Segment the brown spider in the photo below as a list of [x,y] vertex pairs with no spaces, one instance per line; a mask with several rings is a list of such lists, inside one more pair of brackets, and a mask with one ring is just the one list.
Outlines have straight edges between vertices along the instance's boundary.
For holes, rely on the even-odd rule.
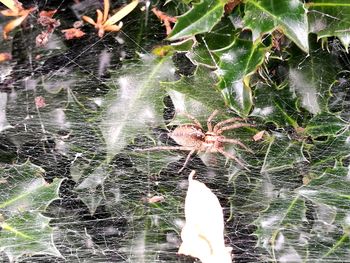
[[235,121],[242,121],[242,118],[232,118],[219,122],[213,127],[211,123],[214,117],[218,114],[218,110],[215,110],[209,117],[207,121],[207,132],[205,132],[199,121],[191,115],[187,113],[182,113],[187,117],[193,121],[193,123],[180,125],[168,134],[179,146],[158,146],[145,149],[138,149],[138,151],[174,150],[180,150],[189,151],[184,164],[179,171],[179,173],[185,168],[191,156],[196,152],[205,152],[214,153],[218,152],[228,158],[235,160],[238,164],[246,169],[242,161],[232,154],[224,150],[224,143],[229,143],[238,145],[250,152],[252,152],[250,149],[238,140],[227,138],[221,134],[225,131],[248,126],[256,126],[252,124],[237,122]]

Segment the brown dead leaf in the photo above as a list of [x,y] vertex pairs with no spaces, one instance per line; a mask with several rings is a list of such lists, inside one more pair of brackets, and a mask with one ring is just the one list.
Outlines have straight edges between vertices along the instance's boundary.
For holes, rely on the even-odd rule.
[[79,38],[85,35],[85,31],[84,33],[81,29],[77,28],[68,28],[70,29],[61,30],[62,33],[64,33],[65,37],[66,40],[70,40],[74,38]]
[[42,108],[46,106],[45,98],[41,96],[37,96],[36,98],[35,96],[35,104],[37,108]]
[[36,46],[38,47],[42,47],[46,45],[48,43],[49,39],[50,33],[46,31],[42,31],[38,36],[37,34],[36,41]]
[[56,19],[52,18],[52,17],[56,12],[58,10],[54,10],[50,11],[42,11],[39,13],[39,17],[37,21],[40,25],[46,28],[46,29],[39,34],[36,38],[36,45],[37,47],[41,47],[45,46],[48,42],[50,37],[56,28],[60,26],[60,21]]
[[162,202],[166,199],[162,196],[160,196],[154,195],[156,196],[148,197],[143,198],[143,200],[145,203],[149,203],[149,204],[153,203],[157,203]]
[[263,130],[259,132],[253,136],[253,140],[256,141],[258,141],[262,139],[265,132],[264,130]]
[[12,58],[11,54],[7,52],[2,52],[4,53],[0,53],[0,62],[4,62],[12,59]]
[[27,9],[24,9],[19,1],[10,1],[8,2],[12,2],[11,9],[8,9],[0,11],[1,14],[5,16],[13,17],[17,17],[9,22],[3,29],[3,37],[4,39],[8,39],[8,33],[18,26],[26,19],[28,15],[36,9],[35,7]]
[[[119,10],[115,14],[108,18],[108,17],[110,6],[109,0],[104,0],[104,9],[102,14],[102,11],[98,9],[96,10],[97,14],[97,17],[95,22],[91,17],[86,16],[82,16],[82,19],[86,22],[92,24],[98,31],[98,35],[99,37],[103,37],[104,33],[108,31],[115,32],[119,31],[122,27],[123,23],[119,21],[135,9],[139,2],[139,0],[132,0],[130,3],[123,7]],[[118,25],[114,25],[118,22],[119,22]]]
[[52,18],[53,16],[57,11],[57,9],[53,10],[47,11],[40,11],[39,16],[40,17],[47,17]]
[[170,23],[174,23],[178,20],[174,17],[169,16],[155,7],[153,9],[152,7],[152,12],[156,15],[161,22],[163,22],[166,29],[166,34],[169,35],[172,29]]

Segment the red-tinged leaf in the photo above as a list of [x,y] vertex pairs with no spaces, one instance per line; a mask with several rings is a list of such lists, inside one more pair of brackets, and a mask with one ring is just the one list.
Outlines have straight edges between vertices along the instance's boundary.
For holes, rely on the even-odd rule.
[[0,53],[0,62],[4,62],[12,59],[12,57],[10,53],[6,52],[2,53]]
[[81,29],[77,28],[69,28],[71,29],[66,29],[61,31],[63,34],[64,32],[65,38],[66,40],[70,40],[75,38],[79,38],[85,35],[85,31],[84,33]]

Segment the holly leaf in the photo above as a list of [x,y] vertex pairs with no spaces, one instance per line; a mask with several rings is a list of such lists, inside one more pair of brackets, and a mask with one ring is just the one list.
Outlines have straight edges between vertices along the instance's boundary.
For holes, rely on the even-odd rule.
[[63,179],[56,179],[50,184],[43,179],[44,169],[32,164],[29,161],[21,165],[16,165],[0,168],[0,176],[1,180],[0,187],[0,213],[1,217],[0,224],[2,231],[0,231],[0,251],[4,251],[11,260],[16,260],[20,257],[27,254],[48,254],[60,257],[60,253],[56,248],[53,242],[53,231],[49,224],[50,219],[41,214],[52,201],[58,198],[59,188]]
[[53,241],[53,229],[49,226],[50,218],[43,216],[38,210],[33,212],[24,212],[11,217],[0,223],[1,228],[0,237],[0,250],[6,253],[11,262],[15,262],[24,255],[30,256],[40,254],[51,255],[58,257],[63,257],[57,249]]
[[350,22],[350,5],[347,1],[327,0],[315,0],[305,5],[308,9],[308,15],[310,31],[317,34],[318,38],[322,38],[334,36],[338,37],[345,47],[347,51],[350,43],[350,34],[349,30]]
[[327,168],[332,167],[337,163],[343,161],[347,162],[349,154],[349,147],[350,135],[349,131],[345,131],[338,134],[336,136],[332,135],[320,136],[319,138],[315,137],[312,145],[309,145],[308,158],[312,163],[311,169],[310,171],[314,174],[323,173]]
[[252,30],[254,42],[261,39],[264,34],[270,33],[276,29],[280,29],[297,45],[305,52],[309,52],[308,37],[308,24],[306,10],[303,6],[303,3],[299,1],[280,0],[277,5],[274,1],[266,0],[247,0],[245,6],[245,15],[243,19],[245,27]]
[[269,253],[273,261],[280,262],[286,262],[288,258],[292,258],[297,262],[301,262],[304,257],[306,253],[304,241],[306,243],[305,236],[300,236],[300,234],[306,221],[306,208],[304,200],[292,192],[288,192],[272,201],[267,209],[260,214],[259,218],[254,223],[257,227],[255,233],[258,238],[258,246],[265,247]]
[[[211,50],[218,50],[226,47],[230,45],[234,40],[239,32],[238,33],[233,23],[231,17],[228,17],[224,16],[220,21],[211,31],[206,33],[202,38],[204,43],[206,44],[208,49]],[[200,37],[199,40],[200,42]]]
[[[161,170],[168,166],[170,163],[174,163],[180,160],[182,157],[181,155],[175,152],[167,151],[160,151],[156,152],[137,152],[129,153],[133,163],[133,166],[140,172],[146,172],[149,174],[158,174],[162,171]],[[151,158],[151,163],[150,161]]]
[[299,194],[315,203],[320,203],[332,207],[344,216],[342,217],[347,216],[341,212],[349,212],[348,201],[350,198],[349,192],[350,182],[345,180],[347,176],[348,172],[348,168],[337,166],[338,167],[328,169],[320,176],[312,180],[306,185],[300,188],[298,191]]
[[328,101],[330,97],[330,90],[332,85],[336,79],[338,70],[336,58],[332,56],[329,52],[320,49],[319,45],[313,41],[309,41],[313,44],[309,56],[300,58],[300,52],[294,52],[290,61],[289,78],[289,86],[294,96],[299,98],[301,106],[311,113],[315,115],[324,111],[328,111]]
[[349,247],[349,220],[348,216],[350,211],[348,204],[350,198],[348,190],[350,186],[350,182],[347,180],[348,174],[348,168],[340,166],[333,168],[329,168],[320,176],[310,181],[307,185],[300,187],[297,191],[298,194],[312,203],[315,208],[314,221],[312,228],[312,238],[310,244],[310,258],[317,258],[328,261],[340,260],[349,257],[348,245]]
[[193,47],[191,51],[187,52],[186,57],[188,57],[193,64],[199,66],[204,66],[215,69],[217,65],[216,63],[218,60],[217,56],[208,50],[208,47],[203,43],[199,43],[194,47]]
[[264,162],[261,169],[261,172],[265,173],[265,172],[269,173],[273,172],[282,171],[287,169],[291,169],[298,163],[305,161],[305,158],[302,151],[302,145],[300,142],[289,140],[286,136],[281,133],[274,132],[273,136],[269,136],[269,143],[265,155]]
[[261,44],[253,44],[252,42],[236,38],[229,46],[223,49],[213,52],[219,59],[218,68],[216,72],[220,79],[218,86],[225,99],[225,103],[238,114],[242,116],[247,116],[251,110],[252,104],[252,91],[249,85],[249,81],[248,76],[255,72],[259,65],[263,64],[266,48]]
[[41,168],[27,161],[27,162],[21,165],[16,165],[0,168],[0,177],[2,178],[0,186],[0,205],[1,213],[5,216],[17,214],[26,211],[44,211],[51,201],[58,198],[58,193],[60,185],[63,179],[56,179],[50,184],[45,181],[43,177],[42,177],[45,171]]
[[[218,81],[213,71],[203,66],[197,66],[196,70],[192,76],[182,76],[180,80],[173,82],[162,82],[161,86],[168,90],[173,90],[178,92],[182,94],[187,98],[197,101],[204,105],[212,111],[216,109],[224,109],[225,105],[221,96],[220,92],[215,89],[215,83]],[[175,107],[178,111],[182,111],[185,109],[181,109],[181,103],[175,103],[179,107]],[[174,94],[173,98],[173,102],[178,100]]]
[[224,13],[224,7],[227,1],[223,0],[202,0],[198,3],[193,3],[193,7],[189,11],[183,15],[179,17],[175,25],[168,38],[171,41],[192,36],[201,33],[207,32],[211,30],[221,19]]
[[107,161],[109,161],[138,135],[141,130],[147,130],[149,125],[160,126],[163,122],[163,100],[165,93],[164,89],[160,89],[159,82],[171,80],[175,71],[172,63],[169,57],[165,57],[157,59],[153,57],[145,56],[140,63],[127,66],[120,70],[116,82],[117,86],[111,86],[111,90],[107,96],[103,106],[105,108],[100,126],[102,132],[106,143],[107,151]]
[[[104,197],[103,188],[104,183],[109,174],[108,164],[103,163],[97,167],[83,179],[81,181],[74,190],[78,193],[79,197],[89,209],[90,213],[93,215],[98,207],[101,203]],[[83,171],[80,172],[83,173]]]
[[263,119],[267,122],[271,122],[277,125],[282,127],[286,125],[290,125],[295,128],[299,127],[297,122],[299,115],[299,111],[297,108],[297,99],[293,95],[290,90],[286,87],[277,88],[277,87],[260,83],[258,83],[255,88],[254,95],[256,103],[255,102],[254,108],[251,115],[259,117]]
[[335,136],[339,133],[346,128],[347,128],[348,124],[337,116],[329,113],[322,113],[315,116],[311,119],[309,120],[307,125],[305,128],[305,133],[315,138],[323,136]]
[[[349,252],[348,247],[350,243],[349,236],[349,209],[348,202],[349,198],[348,189],[350,186],[347,179],[348,175],[348,168],[337,165],[336,167],[327,169],[322,174],[311,179],[305,185],[293,190],[290,189],[286,190],[287,185],[280,190],[278,195],[272,197],[272,201],[267,209],[261,213],[259,217],[255,222],[257,229],[255,233],[258,238],[258,246],[264,247],[269,253],[273,261],[282,262],[289,258],[293,258],[297,262],[305,262],[317,259],[321,262],[330,262],[341,261],[349,256]],[[311,221],[308,215],[313,215]],[[310,171],[316,171],[311,168]]]
[[234,40],[237,33],[235,29],[232,25],[232,23],[230,19],[224,16],[219,23],[212,29],[212,31],[207,33],[201,37],[198,37],[198,41],[197,44],[192,46],[192,49],[187,52],[186,56],[190,59],[193,64],[198,65],[203,65],[212,68],[216,69],[219,58],[211,51],[221,49],[226,47],[230,45]]

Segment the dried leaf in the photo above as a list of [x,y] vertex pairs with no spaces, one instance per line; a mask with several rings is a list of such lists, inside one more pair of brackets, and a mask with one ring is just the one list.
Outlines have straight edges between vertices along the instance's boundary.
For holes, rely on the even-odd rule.
[[14,29],[14,28],[18,26],[25,20],[27,16],[22,16],[20,17],[15,19],[11,21],[7,24],[5,26],[3,29],[3,38],[6,39],[8,38],[8,33]]
[[53,31],[53,29],[59,26],[60,26],[60,21],[56,19],[54,19],[48,16],[40,16],[37,21],[40,24],[45,27],[49,27],[47,28]]
[[263,130],[257,133],[253,136],[253,140],[256,141],[262,140],[263,137],[265,133],[265,130]]
[[12,57],[10,53],[6,52],[2,53],[0,53],[0,62],[4,62],[12,59]]
[[111,31],[115,32],[120,30],[123,25],[121,21],[118,25],[115,25],[117,22],[127,15],[138,5],[139,1],[140,0],[134,0],[130,3],[122,8],[115,14],[108,19],[107,20],[110,5],[108,0],[104,0],[104,13],[100,9],[96,10],[97,14],[96,22],[91,18],[87,16],[82,16],[82,19],[86,22],[87,22],[95,26],[95,27],[98,31],[98,36],[102,38],[106,30],[107,31]]
[[16,1],[16,5],[14,9],[9,9],[0,11],[1,14],[5,16],[8,16],[19,17],[12,20],[7,24],[5,26],[3,29],[3,38],[6,39],[8,38],[8,33],[21,24],[27,17],[30,13],[36,9],[35,7],[27,9],[23,9],[22,5],[20,2]]
[[35,104],[37,108],[42,108],[48,105],[46,103],[45,101],[45,98],[41,96],[37,96],[36,98],[35,96]]
[[78,28],[71,28],[67,29],[60,31],[65,34],[65,39],[68,40],[75,38],[79,38],[85,35],[85,32],[84,32]]
[[47,11],[42,11],[39,13],[39,17],[47,17],[52,18],[53,16],[57,11],[57,9],[53,10]]
[[107,26],[112,25],[116,23],[126,16],[127,15],[138,5],[139,1],[140,0],[133,0],[133,1],[124,7],[122,8],[116,13],[107,20],[104,24],[104,26]]
[[120,30],[123,24],[122,22],[118,22],[120,23],[117,25],[113,25],[105,26],[104,29],[105,31],[109,31],[116,32]]
[[103,21],[106,21],[108,18],[109,11],[110,7],[110,3],[109,0],[104,0],[104,8],[103,17]]
[[162,196],[156,196],[158,195],[147,198],[144,200],[145,202],[150,204],[153,203],[157,203],[162,202],[166,199]]
[[18,8],[18,3],[19,5],[18,1],[12,0],[1,0],[0,2],[4,4],[4,5],[10,9],[15,12]]
[[185,211],[186,223],[181,233],[181,237],[183,241],[179,249],[178,253],[198,258],[204,263],[231,263],[231,248],[225,246],[224,239],[224,226],[223,211],[218,199],[212,191],[199,181],[193,179],[195,172],[193,170],[189,176],[189,185],[185,202]]
[[159,19],[163,22],[165,27],[166,27],[166,34],[169,35],[172,29],[170,23],[174,23],[178,20],[174,17],[168,16],[168,15],[163,12],[162,12],[155,7],[151,9],[153,10],[152,11],[158,18]]
[[38,36],[37,34],[36,41],[36,46],[39,47],[43,47],[47,44],[49,40],[50,34],[48,31],[42,31]]
[[82,16],[82,18],[84,21],[93,25],[96,25],[95,21],[91,18],[87,16]]

